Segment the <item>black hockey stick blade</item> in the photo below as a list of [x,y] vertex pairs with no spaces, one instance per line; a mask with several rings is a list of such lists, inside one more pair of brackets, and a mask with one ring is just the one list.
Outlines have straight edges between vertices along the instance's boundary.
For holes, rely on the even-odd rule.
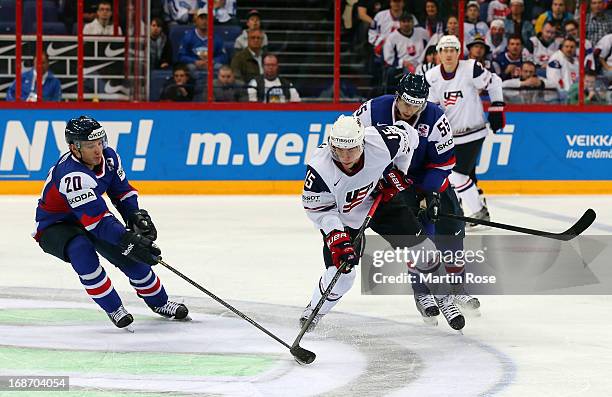
[[567,230],[559,235],[560,236],[565,237],[560,240],[566,241],[570,240],[579,235],[583,233],[586,229],[592,225],[596,218],[596,214],[594,210],[589,208],[575,224]]
[[290,352],[298,363],[304,365],[310,364],[315,361],[316,355],[314,352],[310,351],[299,346],[295,346],[290,349]]
[[574,225],[564,232],[560,233],[555,233],[522,227],[495,222],[452,214],[446,214],[442,213],[438,216],[442,217],[456,219],[466,222],[484,225],[505,230],[513,231],[521,233],[549,238],[562,241],[569,241],[582,233],[593,223],[596,217],[596,212],[592,209],[588,209]]

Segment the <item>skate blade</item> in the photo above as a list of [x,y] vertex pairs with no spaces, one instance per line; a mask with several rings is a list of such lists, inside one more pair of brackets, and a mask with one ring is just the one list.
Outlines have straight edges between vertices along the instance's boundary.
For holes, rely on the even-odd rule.
[[429,326],[437,326],[438,324],[438,320],[436,316],[422,316],[422,319],[425,324]]
[[135,328],[130,324],[131,325],[128,325],[122,328],[124,330],[130,333],[134,333],[135,332]]

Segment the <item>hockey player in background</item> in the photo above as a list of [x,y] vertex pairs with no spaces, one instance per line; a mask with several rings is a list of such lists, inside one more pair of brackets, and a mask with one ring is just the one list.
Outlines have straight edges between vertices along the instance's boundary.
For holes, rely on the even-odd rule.
[[[431,252],[436,250],[434,244],[424,235],[421,225],[409,207],[397,193],[409,188],[413,182],[405,176],[419,142],[418,132],[405,122],[399,122],[395,125],[364,127],[358,117],[342,115],[333,125],[327,142],[317,149],[308,163],[302,198],[304,208],[308,216],[324,237],[323,256],[326,269],[314,290],[312,298],[300,318],[300,325],[304,324],[321,298],[337,270],[345,261],[348,265],[346,273],[342,274],[311,324],[309,331],[337,304],[339,299],[352,287],[356,273],[352,268],[358,264],[361,247],[354,247],[352,243],[372,204],[376,194],[382,194],[383,198],[370,224],[371,229],[384,238],[393,248],[408,249],[423,247]],[[431,310],[441,311],[454,329],[462,329],[466,321],[450,295],[436,297],[439,309],[434,305]],[[414,270],[424,272],[434,271],[440,264],[440,260],[422,257],[407,265]],[[381,177],[384,182],[377,188]]]
[[[129,329],[134,317],[127,312],[104,269],[100,264],[96,251],[118,268],[128,277],[137,294],[156,313],[168,318],[180,320],[189,319],[187,307],[183,304],[170,301],[163,286],[151,267],[156,264],[161,251],[153,242],[157,237],[157,231],[147,211],[139,209],[136,190],[129,184],[118,154],[108,146],[105,129],[95,120],[85,115],[68,121],[65,131],[65,138],[70,148],[49,171],[36,212],[36,230],[34,237],[45,252],[71,264],[90,297],[105,311],[115,326]],[[128,228],[123,226],[108,209],[102,195],[106,192],[126,223]]]
[[[463,250],[464,222],[447,218],[437,219],[440,211],[463,216],[463,212],[454,191],[450,186],[448,178],[456,162],[452,131],[447,117],[439,106],[427,100],[429,93],[429,87],[423,76],[408,73],[401,78],[398,84],[396,95],[384,95],[365,102],[354,114],[366,126],[392,125],[399,121],[406,122],[418,131],[419,143],[415,149],[407,174],[414,184],[400,194],[414,212],[419,211],[419,204],[425,199],[424,211],[418,212],[428,235],[432,236],[439,251],[451,251],[455,252]],[[426,323],[433,323],[437,314],[436,303],[427,286],[423,285],[413,285],[416,306]],[[478,299],[467,294],[460,282],[452,287],[452,295],[455,303],[465,310],[476,310],[480,305]],[[465,268],[456,266],[452,263],[445,263],[447,273],[463,278]]]
[[[452,128],[455,146],[456,165],[450,176],[450,181],[458,196],[465,212],[478,219],[490,220],[489,212],[483,195],[479,198],[479,190],[470,175],[474,173],[478,156],[485,138],[491,129],[495,132],[505,127],[504,105],[500,78],[487,70],[476,60],[459,60],[460,43],[457,37],[448,35],[441,38],[437,45],[441,64],[427,72],[425,76],[430,87],[429,100],[440,105],[449,119]],[[486,125],[482,103],[479,95],[481,90],[487,90],[491,101],[488,117],[489,126]]]

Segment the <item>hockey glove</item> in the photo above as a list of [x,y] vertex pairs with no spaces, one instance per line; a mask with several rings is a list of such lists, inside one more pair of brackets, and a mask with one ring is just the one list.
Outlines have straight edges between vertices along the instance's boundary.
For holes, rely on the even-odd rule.
[[429,222],[434,223],[438,220],[440,211],[440,197],[438,192],[431,192],[426,194],[426,208],[422,209],[422,215],[425,219],[425,220]]
[[382,180],[378,184],[377,189],[380,195],[382,193],[382,197],[381,201],[384,203],[391,201],[398,193],[408,188],[412,185],[412,181],[405,176],[401,171],[396,169],[391,169],[388,173],[384,175]]
[[488,119],[490,126],[494,133],[504,128],[506,124],[505,116],[504,111],[504,102],[498,101],[492,103],[488,110]]
[[161,254],[161,251],[157,245],[151,240],[136,233],[128,230],[122,237],[119,243],[119,247],[122,255],[135,261],[145,263],[152,266],[157,264]]
[[150,240],[155,241],[157,237],[157,232],[155,227],[147,211],[143,209],[139,209],[130,215],[127,221],[127,225],[129,229],[142,236]]
[[345,261],[347,264],[342,272],[349,273],[354,266],[358,265],[359,259],[352,244],[351,243],[349,234],[344,231],[332,230],[325,238],[326,244],[331,253],[333,265],[338,269]]

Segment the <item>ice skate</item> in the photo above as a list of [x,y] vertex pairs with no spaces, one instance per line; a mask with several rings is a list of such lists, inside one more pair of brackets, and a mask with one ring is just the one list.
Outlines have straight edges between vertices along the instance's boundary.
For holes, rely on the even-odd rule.
[[149,306],[154,312],[164,317],[175,320],[188,321],[192,320],[188,314],[189,312],[187,307],[182,303],[175,302],[168,300],[163,306],[157,307]]
[[419,294],[415,293],[414,296],[416,306],[418,310],[421,315],[423,320],[427,325],[436,326],[438,325],[437,316],[441,313],[432,294]]
[[[478,211],[470,216],[470,218],[473,218],[481,220],[490,221],[490,215],[488,209],[485,204],[479,211]],[[490,227],[488,226],[475,223],[469,223],[467,224],[466,225],[466,229],[471,230],[482,230],[487,229]]]
[[134,328],[130,325],[133,323],[133,316],[127,312],[127,310],[121,305],[118,309],[110,313],[106,313],[110,319],[116,327],[124,329],[130,332],[134,332]]
[[445,295],[443,296],[436,296],[435,299],[440,310],[446,319],[448,323],[453,329],[457,330],[461,330],[465,325],[465,319],[458,307],[453,303],[453,295]]
[[[312,312],[311,306],[312,305],[308,304],[299,320],[300,329],[303,328],[304,324],[306,323]],[[318,313],[313,319],[313,320],[310,324],[306,332],[312,332],[316,327],[318,323],[322,318],[325,315],[323,314]]]
[[472,296],[466,293],[463,285],[459,284],[460,285],[453,286],[451,290],[451,295],[452,293],[454,303],[457,305],[464,314],[476,317],[480,316],[480,310],[479,312],[480,303],[478,298]]

